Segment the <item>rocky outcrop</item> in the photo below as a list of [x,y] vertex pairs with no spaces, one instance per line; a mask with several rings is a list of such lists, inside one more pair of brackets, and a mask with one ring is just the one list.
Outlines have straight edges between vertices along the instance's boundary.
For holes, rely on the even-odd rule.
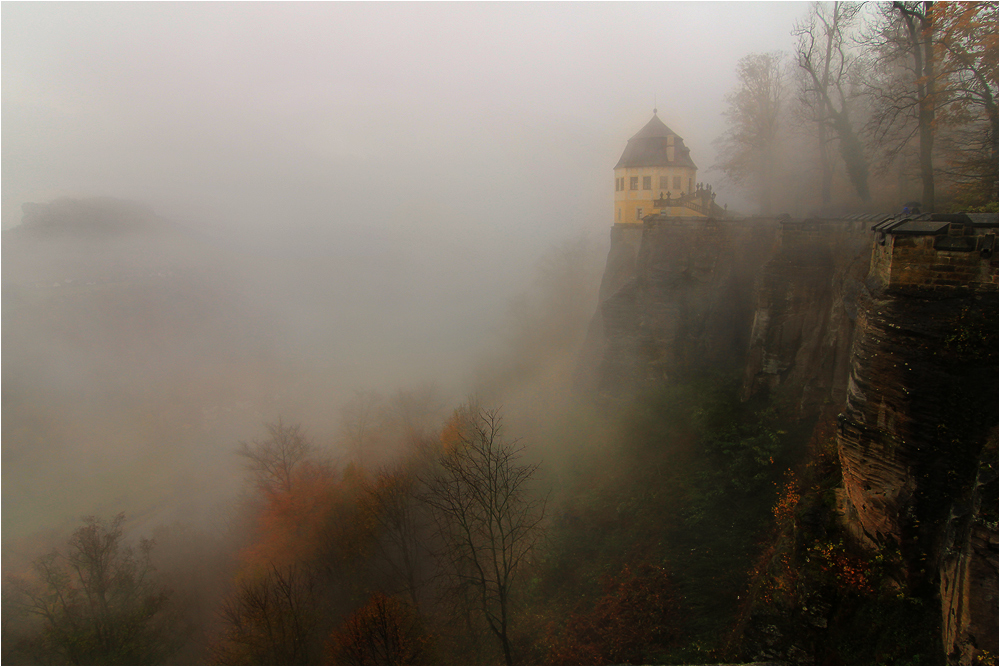
[[[971,649],[961,647],[972,626],[983,623],[970,605],[970,590],[992,579],[996,591],[996,527],[980,517],[982,491],[990,485],[981,474],[992,471],[995,486],[996,464],[982,468],[981,460],[991,438],[995,449],[997,417],[996,294],[903,293],[876,288],[863,292],[846,409],[841,417],[838,441],[847,501],[847,526],[861,542],[875,549],[899,546],[911,589],[931,596],[930,588],[941,587],[944,651],[961,659]],[[978,636],[978,648],[996,652],[996,604],[992,603],[992,633]],[[983,560],[984,545],[992,541],[992,556]]]
[[956,506],[960,514],[950,513],[944,536],[942,562],[940,568],[940,593],[942,605],[942,642],[953,663],[970,664],[986,650],[993,655],[997,654],[998,560],[997,506],[997,433],[995,429],[981,456],[976,481],[964,504]]
[[650,383],[659,382],[674,375],[742,362],[753,311],[753,283],[774,242],[776,227],[773,220],[741,221],[653,216],[644,221],[642,241],[636,261],[635,276],[601,302],[604,338],[598,372],[597,389],[605,396],[621,398]]
[[743,400],[761,393],[778,392],[789,399],[800,417],[815,415],[824,404],[842,403],[847,383],[848,358],[857,310],[857,297],[868,268],[871,238],[869,218],[847,220],[729,219],[681,218],[662,215],[649,217],[641,230],[635,226],[616,225],[601,293],[601,309],[590,331],[588,355],[581,367],[590,369],[591,385],[607,396],[623,396],[648,383],[661,381],[672,374],[723,366],[743,369]]
[[637,261],[637,256],[642,244],[643,228],[633,224],[615,224],[611,231],[611,240],[609,252],[599,291],[599,302],[603,302],[636,277]]
[[[929,493],[927,479],[945,486],[948,480],[936,478],[944,474],[971,478],[989,427],[995,427],[995,375],[995,369],[967,357],[949,339],[961,324],[960,315],[973,309],[996,309],[996,297],[903,296],[865,290],[863,294],[846,408],[840,419],[839,443],[847,493],[863,539],[872,544],[885,544],[889,539],[904,544],[916,537],[908,533],[915,518],[911,505],[916,502],[918,485]],[[926,511],[934,511],[941,488],[928,501]],[[919,512],[927,522],[927,512]]]
[[[898,548],[902,554],[907,588],[924,598],[941,597],[943,650],[957,662],[968,662],[976,651],[996,652],[996,517],[997,349],[998,307],[995,254],[988,251],[996,232],[995,218],[992,225],[962,225],[956,230],[953,222],[928,220],[917,226],[905,222],[874,241],[871,270],[860,297],[845,411],[839,416],[838,449],[843,470],[846,528],[870,549]],[[986,590],[993,590],[993,602],[983,604]]]
[[786,397],[800,415],[815,414],[824,403],[842,403],[847,383],[847,364],[857,311],[857,297],[868,268],[871,234],[866,220],[785,220],[780,223],[780,242],[777,252],[763,267],[756,286],[756,303],[744,376],[742,398],[746,400],[760,392],[776,392]]
[[713,368],[743,368],[743,399],[765,392],[782,397],[798,418],[818,414],[823,406],[845,406],[837,419],[837,445],[843,476],[837,511],[846,530],[865,549],[899,551],[902,566],[897,583],[909,594],[940,605],[942,646],[952,662],[964,664],[997,651],[997,479],[998,369],[997,216],[957,215],[844,220],[714,220],[653,216],[646,219],[632,279],[626,280],[628,262],[620,252],[602,290],[596,384],[604,396],[624,398],[641,387]]

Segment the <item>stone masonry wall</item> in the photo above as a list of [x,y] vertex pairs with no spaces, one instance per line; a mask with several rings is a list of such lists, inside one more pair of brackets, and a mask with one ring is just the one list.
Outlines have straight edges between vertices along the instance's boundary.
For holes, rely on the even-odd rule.
[[984,291],[997,290],[997,256],[994,251],[989,258],[982,257],[980,252],[974,249],[963,251],[935,248],[942,237],[929,236],[893,235],[882,251],[877,248],[875,254],[880,279],[889,286],[901,288],[912,287],[928,289],[943,288],[956,288]]

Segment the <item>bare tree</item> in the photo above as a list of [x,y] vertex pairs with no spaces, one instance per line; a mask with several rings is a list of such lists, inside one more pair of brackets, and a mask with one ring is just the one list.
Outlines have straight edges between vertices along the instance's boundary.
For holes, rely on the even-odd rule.
[[287,492],[291,490],[294,470],[309,454],[313,449],[298,425],[285,425],[280,417],[277,423],[266,424],[269,438],[261,441],[240,442],[236,453],[246,459],[248,468],[253,475],[258,486],[267,492],[280,491]]
[[857,59],[849,51],[846,33],[857,15],[861,5],[854,3],[834,2],[814,4],[807,19],[797,24],[792,34],[799,37],[796,49],[796,60],[799,67],[806,75],[804,101],[813,108],[817,129],[823,172],[821,189],[823,204],[830,204],[833,172],[828,153],[829,133],[832,129],[838,140],[840,154],[845,164],[850,179],[859,197],[866,202],[870,200],[868,177],[868,164],[863,145],[854,130],[849,113],[849,87]]
[[772,213],[778,163],[778,143],[784,88],[781,69],[782,57],[779,52],[750,54],[741,59],[738,65],[739,88],[726,98],[727,106],[724,115],[728,122],[728,129],[720,139],[721,159],[717,165],[731,182],[748,187],[755,195],[763,213]]
[[915,136],[918,141],[918,160],[922,190],[922,205],[926,211],[935,211],[935,177],[933,164],[936,108],[936,89],[933,2],[897,2],[882,5],[882,21],[869,39],[874,57],[869,68],[874,76],[867,86],[875,108],[867,127],[875,142],[883,148],[887,163],[901,154]]
[[295,566],[280,568],[272,564],[262,577],[244,579],[222,605],[220,615],[224,629],[220,642],[212,649],[219,664],[308,664],[318,653],[319,602],[314,577]]
[[443,454],[437,471],[427,481],[428,491],[424,498],[435,514],[444,550],[442,555],[449,570],[456,579],[459,595],[471,590],[490,630],[500,643],[507,664],[513,664],[510,636],[511,612],[511,595],[521,569],[540,536],[540,525],[544,516],[545,500],[533,495],[529,486],[539,464],[520,464],[524,446],[503,437],[501,411],[469,407],[458,416],[460,423],[457,443]]
[[328,645],[328,653],[334,664],[367,665],[398,665],[427,664],[427,653],[432,639],[422,630],[418,614],[396,598],[375,592],[367,604],[353,612],[342,625],[332,633]]
[[124,513],[107,522],[103,522],[94,517],[87,517],[68,542],[65,554],[55,551],[33,562],[36,577],[34,581],[19,581],[20,610],[42,619],[42,638],[35,645],[43,655],[33,657],[51,659],[53,654],[73,664],[146,664],[159,661],[175,647],[169,640],[169,619],[165,611],[167,593],[153,581],[149,555],[153,547],[152,540],[141,540],[137,551],[123,542]]
[[941,172],[956,183],[963,203],[978,206],[997,205],[998,133],[998,48],[997,33],[998,5],[994,2],[939,3],[935,8],[935,46],[938,57],[938,124],[942,129],[941,141],[947,159]]
[[421,538],[428,520],[418,498],[418,479],[412,466],[404,466],[393,470],[381,469],[365,485],[365,504],[370,520],[380,529],[376,546],[391,574],[391,578],[400,582],[400,587],[406,591],[415,610],[420,611],[419,591],[421,582],[420,568],[421,557],[427,552]]

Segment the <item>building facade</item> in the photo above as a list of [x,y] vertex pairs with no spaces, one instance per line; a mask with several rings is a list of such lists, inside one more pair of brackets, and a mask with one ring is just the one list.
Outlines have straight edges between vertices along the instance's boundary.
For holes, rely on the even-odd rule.
[[[671,130],[659,119],[655,109],[653,117],[642,129],[629,139],[626,147],[614,170],[615,182],[614,223],[641,223],[643,217],[663,209],[656,203],[669,199],[673,202],[679,201],[683,196],[696,194],[697,168],[690,156],[690,151],[684,144],[683,139]],[[677,215],[702,215],[696,211],[684,212],[677,211]]]

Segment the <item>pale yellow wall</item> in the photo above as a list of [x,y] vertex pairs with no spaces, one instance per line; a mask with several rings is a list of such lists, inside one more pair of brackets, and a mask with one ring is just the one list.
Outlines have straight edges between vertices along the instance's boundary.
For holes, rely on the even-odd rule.
[[[637,209],[641,207],[643,216],[653,213],[653,202],[663,193],[670,192],[673,197],[693,191],[696,180],[696,169],[682,167],[644,167],[640,168],[617,168],[614,173],[616,179],[624,178],[624,190],[615,192],[613,217],[615,223],[638,223],[642,221],[637,217]],[[681,190],[670,187],[660,189],[660,176],[666,176],[671,187],[675,175],[681,177]],[[651,176],[651,190],[642,190],[644,176]],[[638,178],[638,190],[630,190],[630,180],[633,176]],[[619,210],[622,211],[619,219]]]

